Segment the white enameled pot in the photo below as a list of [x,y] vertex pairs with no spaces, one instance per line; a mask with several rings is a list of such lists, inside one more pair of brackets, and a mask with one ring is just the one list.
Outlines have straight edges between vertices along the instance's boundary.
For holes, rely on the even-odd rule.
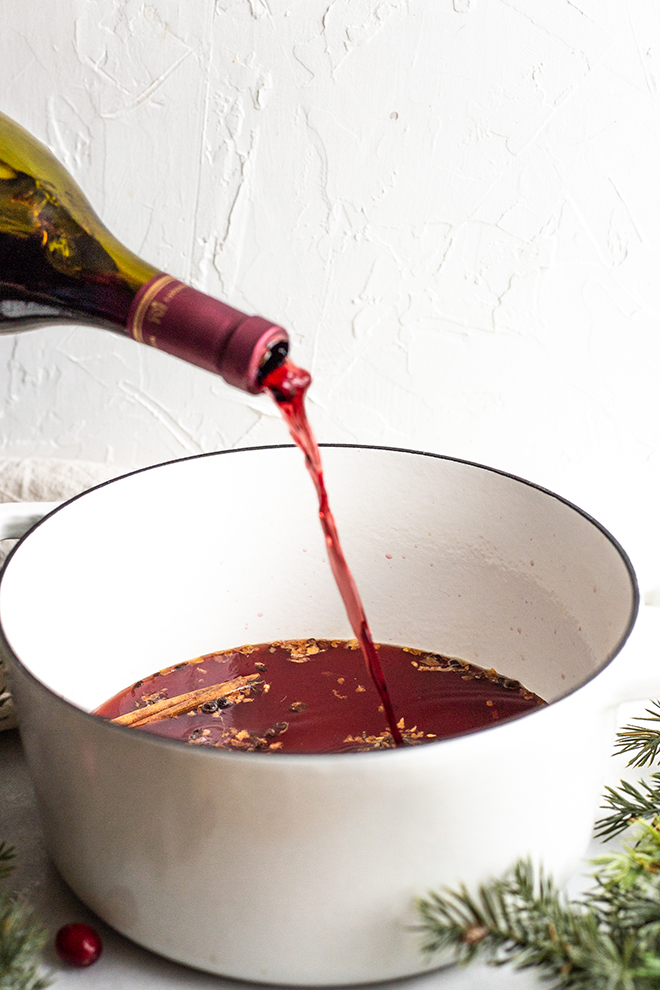
[[[520,680],[551,703],[527,716],[462,737],[397,751],[325,756],[246,754],[186,746],[102,721],[88,712],[120,689],[155,670],[197,655],[250,642],[351,635],[327,563],[313,493],[300,453],[292,446],[240,450],[168,463],[109,482],[55,509],[28,533],[9,558],[0,585],[0,624],[23,736],[53,860],[72,889],[103,919],[135,941],[167,957],[226,976],[291,985],[355,984],[411,974],[442,962],[421,957],[414,899],[443,884],[476,884],[528,853],[562,880],[576,867],[588,843],[612,742],[616,701],[646,694],[645,643],[626,642],[637,613],[636,580],[624,551],[594,520],[552,493],[489,468],[427,454],[381,448],[326,446],[323,453],[331,504],[377,640],[451,654]],[[4,536],[19,531],[21,510],[10,506]]]

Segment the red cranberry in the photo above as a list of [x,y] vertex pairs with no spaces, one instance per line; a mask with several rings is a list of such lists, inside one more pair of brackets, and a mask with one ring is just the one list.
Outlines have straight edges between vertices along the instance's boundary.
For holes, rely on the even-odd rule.
[[97,961],[102,951],[102,945],[101,938],[94,929],[84,923],[74,923],[63,926],[57,933],[55,941],[55,948],[61,959],[67,964],[79,967],[86,967]]

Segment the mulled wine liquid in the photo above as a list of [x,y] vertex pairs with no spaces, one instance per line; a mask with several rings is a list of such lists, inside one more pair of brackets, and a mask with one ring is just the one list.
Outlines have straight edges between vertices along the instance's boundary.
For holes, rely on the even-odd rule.
[[[142,731],[196,745],[247,751],[298,753],[328,753],[359,752],[394,747],[394,737],[384,726],[381,696],[356,659],[358,642],[309,640],[241,647],[236,650],[214,653],[171,667],[143,679],[102,705],[95,714],[111,719],[139,710],[147,715],[158,703],[210,685],[217,685],[241,676],[258,675],[246,688],[207,702],[173,718],[164,716],[137,726]],[[397,727],[406,746],[462,734],[520,715],[545,703],[517,682],[457,659],[383,644],[377,648],[391,690],[397,698],[405,699],[404,712]]]
[[288,358],[284,363],[269,374],[263,383],[279,407],[288,426],[292,438],[304,453],[306,465],[316,489],[319,502],[319,516],[326,542],[330,563],[336,583],[344,604],[351,627],[361,649],[369,675],[378,693],[389,730],[396,745],[403,745],[403,737],[396,718],[388,688],[357,587],[343,554],[334,518],[330,509],[323,474],[320,452],[309,423],[304,406],[304,396],[312,380],[308,372],[295,366]]

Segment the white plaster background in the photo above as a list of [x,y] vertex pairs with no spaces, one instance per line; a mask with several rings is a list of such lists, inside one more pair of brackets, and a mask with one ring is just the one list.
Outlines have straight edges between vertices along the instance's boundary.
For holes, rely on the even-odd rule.
[[[319,440],[417,447],[491,464],[553,488],[602,520],[629,549],[644,589],[660,584],[660,139],[660,4],[655,0],[185,0],[3,0],[0,42],[0,107],[45,141],[69,168],[114,233],[147,260],[248,312],[258,312],[289,327],[295,359],[314,373],[310,411]],[[128,467],[215,449],[285,441],[282,424],[266,398],[243,395],[203,372],[100,330],[60,327],[0,339],[0,454],[80,457]]]

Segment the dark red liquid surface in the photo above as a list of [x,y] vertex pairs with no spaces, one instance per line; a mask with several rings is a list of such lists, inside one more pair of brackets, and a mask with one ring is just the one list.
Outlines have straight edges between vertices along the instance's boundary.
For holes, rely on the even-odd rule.
[[[178,717],[164,718],[135,729],[197,745],[248,751],[296,753],[327,753],[356,752],[394,747],[393,735],[384,727],[384,715],[379,695],[358,659],[358,643],[307,640],[295,643],[247,646],[237,650],[207,655],[144,678],[98,708],[96,714],[111,719],[158,701],[245,675],[260,674],[260,683],[250,690],[223,700],[217,708],[213,702]],[[404,745],[419,744],[460,734],[520,715],[544,703],[517,682],[458,660],[387,645],[377,647],[388,684],[403,714],[398,726]]]
[[396,744],[401,745],[403,740],[381,665],[358,590],[342,550],[334,518],[330,508],[324,481],[320,452],[307,418],[304,403],[305,394],[311,382],[311,377],[308,372],[295,366],[288,358],[283,364],[268,375],[263,384],[278,405],[288,426],[292,438],[304,453],[306,465],[316,489],[319,502],[319,516],[325,539],[332,571],[346,610],[351,627],[361,649],[369,675],[380,697],[387,726]]

